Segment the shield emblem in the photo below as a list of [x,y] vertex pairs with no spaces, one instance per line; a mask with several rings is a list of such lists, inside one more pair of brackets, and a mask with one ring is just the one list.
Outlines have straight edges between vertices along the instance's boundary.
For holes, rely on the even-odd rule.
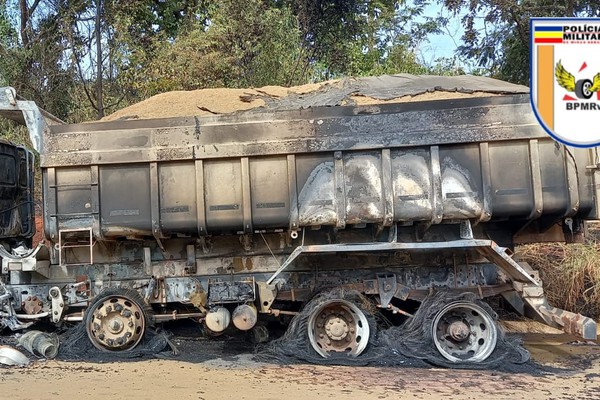
[[553,138],[567,145],[579,147],[591,147],[600,145],[600,19],[566,18],[532,18],[530,23],[531,41],[531,103],[535,114],[542,126]]

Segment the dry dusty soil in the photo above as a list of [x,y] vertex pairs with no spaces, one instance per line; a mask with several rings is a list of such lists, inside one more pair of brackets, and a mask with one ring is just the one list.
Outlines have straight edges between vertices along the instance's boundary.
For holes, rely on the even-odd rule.
[[52,361],[37,361],[25,368],[0,368],[0,399],[20,400],[25,399],[161,399],[168,400],[191,399],[275,399],[279,400],[306,399],[461,399],[600,399],[600,346],[593,342],[583,343],[565,335],[527,329],[523,335],[525,343],[538,367],[538,372],[513,374],[495,371],[453,370],[434,368],[391,368],[264,364],[255,362],[248,353],[200,362],[189,362],[157,359],[138,361],[99,363]]

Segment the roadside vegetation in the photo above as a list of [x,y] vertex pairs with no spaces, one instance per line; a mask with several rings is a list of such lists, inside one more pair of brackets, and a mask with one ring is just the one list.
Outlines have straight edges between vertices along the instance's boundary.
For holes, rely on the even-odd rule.
[[550,243],[520,246],[516,253],[520,260],[528,262],[533,268],[539,271],[549,301],[553,306],[588,316],[600,321],[600,232],[596,226],[590,233],[586,243],[580,244]]

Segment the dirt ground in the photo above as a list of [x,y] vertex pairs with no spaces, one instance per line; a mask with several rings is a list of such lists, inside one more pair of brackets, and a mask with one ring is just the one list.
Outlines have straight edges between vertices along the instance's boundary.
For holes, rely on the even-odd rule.
[[0,368],[0,391],[2,399],[20,400],[29,399],[138,399],[278,399],[400,399],[444,399],[448,400],[471,399],[600,399],[600,345],[592,342],[585,343],[551,330],[533,328],[517,324],[509,328],[514,331],[524,331],[525,344],[537,365],[536,372],[515,374],[493,371],[404,368],[351,367],[303,365],[280,365],[256,363],[248,353],[195,363],[160,359],[137,361],[102,363],[50,361],[37,361],[25,368]]

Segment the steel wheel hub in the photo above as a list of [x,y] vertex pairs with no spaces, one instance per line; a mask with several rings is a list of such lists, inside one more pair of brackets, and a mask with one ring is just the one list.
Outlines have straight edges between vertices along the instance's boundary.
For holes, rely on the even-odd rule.
[[469,302],[455,302],[448,305],[436,314],[432,325],[434,343],[437,349],[443,357],[452,362],[481,362],[488,358],[496,347],[498,333],[495,322],[490,314],[477,304]]
[[456,341],[463,341],[467,339],[470,334],[469,326],[462,321],[456,321],[451,323],[448,328],[448,332],[451,338]]
[[344,319],[337,317],[330,318],[325,325],[325,329],[327,334],[330,339],[335,340],[341,340],[348,336],[347,335],[349,331],[348,323]]
[[370,332],[368,321],[364,313],[355,305],[350,302],[343,300],[330,300],[322,304],[313,311],[309,318],[308,325],[308,335],[310,343],[314,350],[323,357],[327,358],[332,353],[343,353],[352,356],[357,356],[362,353],[368,344]]
[[116,334],[120,333],[123,329],[124,325],[120,318],[113,318],[108,324],[108,328],[111,333]]
[[145,328],[145,320],[142,309],[136,303],[125,297],[117,296],[111,296],[106,299],[96,304],[93,309],[88,312],[92,312],[92,317],[88,322],[86,327],[88,334],[94,346],[102,350],[108,350],[112,351],[121,350],[128,350],[134,348],[140,341],[143,335]]

